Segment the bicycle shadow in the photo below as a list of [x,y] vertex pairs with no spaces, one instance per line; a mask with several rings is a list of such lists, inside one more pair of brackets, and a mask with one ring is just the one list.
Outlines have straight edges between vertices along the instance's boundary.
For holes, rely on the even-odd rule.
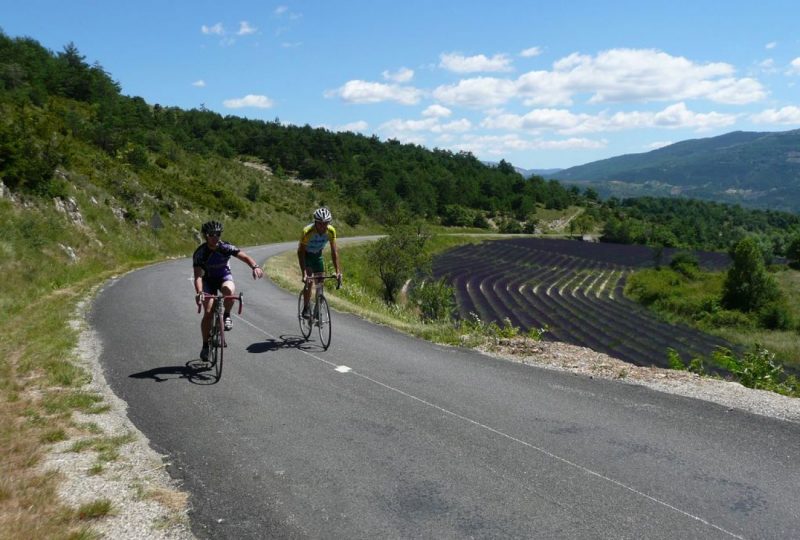
[[246,350],[250,353],[257,354],[272,352],[284,349],[299,348],[305,341],[301,336],[285,335],[281,335],[277,339],[271,338],[261,342],[254,343],[248,346]]
[[159,367],[129,375],[129,378],[142,379],[150,379],[158,383],[173,380],[186,380],[192,384],[205,385],[217,384],[218,380],[211,366],[199,359],[193,359],[188,361],[185,365],[167,366]]

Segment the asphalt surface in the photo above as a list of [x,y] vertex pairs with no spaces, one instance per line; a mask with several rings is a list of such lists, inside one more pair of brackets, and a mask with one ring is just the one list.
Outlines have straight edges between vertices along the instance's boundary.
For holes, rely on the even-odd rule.
[[[170,461],[169,470],[190,494],[192,529],[201,538],[703,538],[798,538],[800,524],[800,426],[618,382],[592,379],[494,359],[468,350],[435,346],[346,314],[333,312],[333,339],[328,351],[300,337],[296,316],[297,295],[279,289],[266,279],[254,282],[245,264],[231,260],[238,288],[245,296],[244,313],[234,317],[221,380],[195,370],[201,341],[193,294],[191,261],[185,258],[145,268],[107,283],[96,300],[90,318],[103,343],[102,366],[115,393],[128,403],[130,419]],[[295,243],[246,249],[257,261],[291,248]]]

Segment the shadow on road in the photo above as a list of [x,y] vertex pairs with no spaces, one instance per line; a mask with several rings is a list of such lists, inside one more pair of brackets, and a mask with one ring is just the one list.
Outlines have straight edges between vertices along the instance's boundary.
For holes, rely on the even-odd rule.
[[254,354],[257,354],[284,349],[299,348],[306,342],[301,336],[281,336],[277,339],[268,339],[262,342],[253,343],[247,347],[247,351]]
[[155,382],[164,382],[170,380],[177,380],[184,379],[194,384],[205,385],[215,384],[218,380],[209,364],[205,363],[198,359],[189,360],[184,366],[167,366],[159,367],[129,375],[129,378],[144,379],[151,379]]

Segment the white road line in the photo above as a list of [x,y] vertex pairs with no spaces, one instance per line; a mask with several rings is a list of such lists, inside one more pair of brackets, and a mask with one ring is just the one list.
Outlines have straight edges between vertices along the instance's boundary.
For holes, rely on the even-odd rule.
[[347,373],[353,370],[349,367],[344,365],[340,365],[335,368],[335,371],[342,373]]
[[[347,368],[353,375],[429,407],[500,436],[551,458],[630,492],[728,535],[733,538],[744,540],[744,537],[727,530],[687,511],[681,509],[624,483],[562,457],[536,445],[513,436],[468,417],[464,416],[365,375]],[[310,352],[297,348],[298,351],[331,367],[338,371],[340,367],[347,367],[335,364]],[[253,328],[273,339],[280,339],[239,316],[235,316]]]

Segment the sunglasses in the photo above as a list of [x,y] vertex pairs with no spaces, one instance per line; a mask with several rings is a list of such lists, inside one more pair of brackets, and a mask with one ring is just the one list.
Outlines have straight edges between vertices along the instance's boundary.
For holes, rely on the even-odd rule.
[[219,237],[221,234],[221,232],[211,232],[206,235],[206,236],[213,237]]

